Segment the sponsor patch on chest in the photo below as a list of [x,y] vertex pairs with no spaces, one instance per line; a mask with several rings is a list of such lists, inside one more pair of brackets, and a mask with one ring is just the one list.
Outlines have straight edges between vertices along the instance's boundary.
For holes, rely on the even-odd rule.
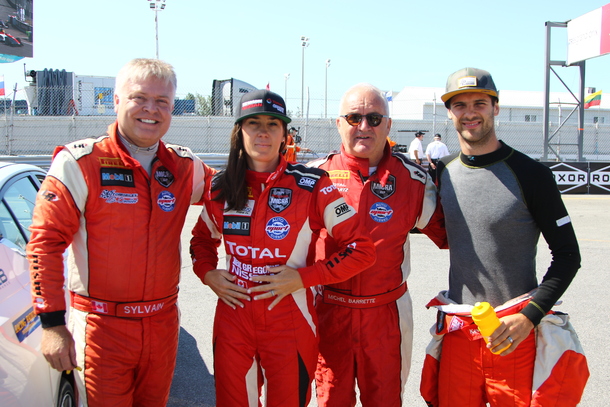
[[174,177],[172,173],[163,166],[160,166],[155,172],[154,177],[160,185],[166,188],[168,188],[174,181]]
[[266,225],[265,230],[267,234],[271,239],[278,240],[284,239],[288,234],[290,229],[290,225],[284,218],[280,217],[274,217],[269,220]]
[[126,193],[118,192],[115,190],[101,190],[100,198],[106,201],[106,203],[111,204],[115,203],[122,204],[136,204],[138,201],[138,197],[139,197],[137,193]]
[[250,230],[251,218],[247,217],[239,216],[227,216],[225,215],[223,219],[223,234],[228,235],[233,235],[250,236]]
[[246,205],[243,209],[237,210],[236,209],[226,210],[226,203],[225,206],[225,215],[232,215],[237,216],[248,217],[252,215],[255,203],[255,201],[251,199],[249,199],[246,204]]
[[396,189],[396,178],[392,175],[390,175],[387,180],[384,186],[378,181],[371,182],[371,192],[380,199],[384,200],[393,195]]
[[165,212],[169,212],[174,210],[176,202],[176,198],[171,192],[167,191],[161,191],[157,199],[157,203],[160,208]]
[[279,188],[275,187],[270,189],[268,201],[269,206],[274,212],[279,213],[286,209],[291,204],[292,196],[292,190],[287,188]]
[[131,169],[121,168],[106,168],[102,167],[100,170],[101,178],[101,186],[117,186],[134,188],[135,186],[133,172]]
[[342,179],[346,180],[350,179],[350,174],[349,170],[329,170],[328,173],[331,180]]
[[98,160],[100,164],[101,167],[126,168],[127,168],[120,158],[116,157],[100,157]]
[[380,223],[384,223],[388,221],[392,218],[393,214],[393,209],[388,205],[382,202],[375,202],[371,207],[369,211],[370,217],[375,221]]

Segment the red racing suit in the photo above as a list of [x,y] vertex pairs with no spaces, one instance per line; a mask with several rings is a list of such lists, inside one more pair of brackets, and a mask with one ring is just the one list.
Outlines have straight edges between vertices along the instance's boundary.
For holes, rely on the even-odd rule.
[[[204,282],[206,272],[217,268],[218,256],[216,250],[223,236],[227,258],[226,270],[237,276],[235,283],[244,287],[256,285],[251,279],[253,275],[269,273],[265,266],[287,265],[299,271],[305,288],[283,298],[272,310],[267,310],[273,299],[243,301],[244,308],[233,309],[219,299],[216,309],[213,338],[214,354],[214,370],[217,406],[254,407],[259,405],[260,388],[264,380],[267,390],[266,403],[268,407],[306,406],[309,401],[318,356],[317,321],[315,313],[313,292],[309,287],[345,280],[360,271],[362,266],[372,264],[375,258],[374,247],[365,230],[361,228],[354,209],[349,206],[323,171],[298,164],[288,164],[283,157],[274,173],[246,172],[249,194],[247,207],[242,210],[224,211],[224,202],[206,199],[203,211],[193,231],[191,246],[194,271]],[[339,249],[314,263],[315,242],[322,228],[337,239]]]
[[50,169],[37,197],[27,252],[30,263],[33,300],[44,327],[63,325],[66,306],[64,294],[64,253],[69,244],[67,289],[71,292],[72,306],[68,326],[74,337],[78,364],[84,370],[76,375],[80,401],[89,406],[166,406],[175,364],[179,330],[179,319],[176,301],[181,263],[180,236],[189,205],[201,200],[206,180],[211,181],[212,171],[186,148],[159,142],[157,157],[153,162],[151,176],[127,151],[120,140],[115,123],[109,126],[107,134],[96,139],[81,140],[57,149]]
[[[520,343],[517,349],[507,356],[494,355],[489,350],[471,316],[472,305],[456,303],[447,297],[447,291],[443,291],[428,303],[426,307],[436,307],[439,312],[436,325],[431,328],[433,338],[427,348],[420,386],[420,391],[428,406],[480,406],[488,402],[493,406],[545,407],[550,406],[575,406],[579,403],[589,375],[587,361],[579,340],[567,314],[551,312],[546,315],[526,339]],[[515,314],[525,308],[533,296],[534,290],[495,308],[499,317]],[[441,364],[440,357],[449,359]]]
[[[347,281],[323,286],[323,301],[318,301],[316,306],[320,329],[320,357],[316,377],[318,406],[355,406],[355,380],[357,379],[362,406],[401,406],[403,390],[410,370],[413,330],[412,305],[406,282],[410,271],[410,247],[409,232],[416,226],[442,248],[447,246],[442,211],[437,205],[436,188],[425,170],[407,159],[402,153],[392,153],[387,142],[383,157],[375,171],[370,173],[368,159],[357,158],[342,151],[310,164],[328,171],[330,178],[344,196],[348,204],[357,210],[359,220],[370,232],[377,251],[377,261]],[[323,235],[317,250],[320,257],[336,250],[334,239]]]

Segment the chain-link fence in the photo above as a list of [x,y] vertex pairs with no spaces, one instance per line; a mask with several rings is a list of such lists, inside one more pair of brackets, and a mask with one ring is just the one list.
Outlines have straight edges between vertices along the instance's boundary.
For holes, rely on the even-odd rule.
[[[48,100],[44,104],[39,100],[35,108],[18,98],[24,96],[21,90],[14,99],[11,95],[5,100],[0,99],[0,155],[50,155],[55,147],[79,139],[97,136],[104,133],[108,125],[115,119],[110,90],[95,89],[84,94],[92,95],[89,99],[81,98],[77,100],[70,98],[71,92],[37,92]],[[187,95],[179,95],[170,129],[164,140],[168,142],[189,146],[196,154],[227,154],[229,145],[229,136],[234,122],[231,116],[207,116],[211,96],[195,93]],[[286,99],[293,121],[290,125],[298,129],[302,141],[300,145],[314,152],[299,155],[300,160],[307,160],[339,148],[341,142],[335,124],[340,97],[332,98],[321,97],[309,99],[303,109],[306,117],[301,117],[300,99]],[[443,104],[434,105],[431,101],[416,100],[411,103],[421,107],[409,110],[408,115],[397,113],[397,105],[391,107],[393,122],[390,138],[401,146],[409,146],[415,131],[425,131],[424,148],[432,140],[433,133],[440,133],[451,152],[457,151],[459,147],[453,124],[447,117]],[[513,147],[535,158],[543,157],[543,145],[542,108],[503,107],[500,115],[496,119],[496,130],[498,137]],[[586,161],[610,161],[610,110],[588,109],[585,113],[583,156]],[[548,153],[548,161],[574,161],[578,159],[576,115],[562,119],[561,114],[553,111],[550,119],[551,149]],[[403,117],[419,117],[413,119],[403,119]],[[565,120],[563,127],[558,127]]]

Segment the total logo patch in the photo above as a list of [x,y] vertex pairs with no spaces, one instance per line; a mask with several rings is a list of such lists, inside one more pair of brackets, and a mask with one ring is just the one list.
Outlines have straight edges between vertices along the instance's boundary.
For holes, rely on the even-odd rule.
[[372,205],[369,211],[369,214],[374,221],[381,223],[387,222],[391,219],[393,215],[393,211],[390,206],[382,202],[377,202]]
[[280,240],[285,238],[288,234],[290,229],[290,225],[284,218],[280,217],[272,217],[267,223],[265,229],[266,232],[269,237],[275,240]]
[[167,191],[162,191],[159,195],[157,199],[157,203],[158,205],[163,211],[168,212],[173,211],[175,207],[176,199],[174,195],[171,192]]

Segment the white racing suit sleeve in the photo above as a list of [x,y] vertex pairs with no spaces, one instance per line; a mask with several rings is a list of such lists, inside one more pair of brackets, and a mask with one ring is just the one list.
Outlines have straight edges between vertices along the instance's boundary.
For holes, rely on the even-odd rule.
[[536,330],[536,354],[532,392],[532,399],[531,406],[540,407],[549,405],[562,406],[575,406],[580,400],[589,376],[587,361],[578,337],[567,314],[557,313],[544,316]]

